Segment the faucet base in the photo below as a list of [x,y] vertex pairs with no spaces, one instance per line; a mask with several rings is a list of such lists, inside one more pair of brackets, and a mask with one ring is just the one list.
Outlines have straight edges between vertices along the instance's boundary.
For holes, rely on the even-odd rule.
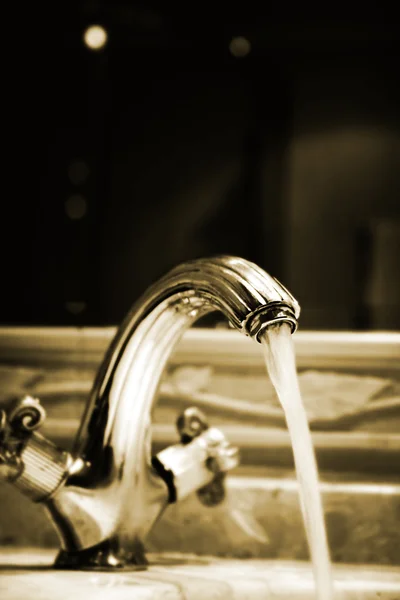
[[104,541],[97,545],[87,549],[76,551],[71,551],[61,550],[56,558],[54,565],[54,569],[73,570],[110,571],[142,571],[147,569],[148,563],[143,545],[139,540],[133,545],[129,551],[122,549],[117,538],[113,538]]

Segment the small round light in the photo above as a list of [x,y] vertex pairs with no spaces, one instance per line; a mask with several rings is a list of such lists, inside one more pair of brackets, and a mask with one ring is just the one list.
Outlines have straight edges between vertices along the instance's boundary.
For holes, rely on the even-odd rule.
[[83,38],[86,46],[92,50],[99,50],[103,48],[106,44],[108,39],[108,35],[106,30],[100,25],[90,25],[84,32]]
[[241,36],[237,37],[233,37],[229,45],[229,49],[232,55],[236,57],[245,57],[250,53],[251,49],[251,44],[249,40],[244,37]]
[[87,201],[83,196],[78,194],[74,194],[67,199],[65,203],[65,210],[68,217],[73,220],[77,220],[82,219],[85,215],[87,211]]

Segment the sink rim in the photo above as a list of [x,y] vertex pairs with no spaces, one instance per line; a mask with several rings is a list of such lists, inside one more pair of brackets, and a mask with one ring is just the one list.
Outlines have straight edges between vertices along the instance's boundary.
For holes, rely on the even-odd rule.
[[[147,585],[168,584],[177,587],[184,586],[193,587],[198,582],[204,586],[209,582],[221,583],[228,581],[232,589],[244,593],[253,587],[258,593],[262,590],[272,592],[274,598],[279,598],[281,594],[291,593],[295,599],[298,594],[313,593],[314,583],[311,564],[306,561],[292,561],[269,559],[231,559],[175,553],[149,553],[150,565],[147,571],[99,572],[57,570],[52,567],[52,561],[56,555],[53,549],[27,548],[0,548],[0,580],[5,586],[6,593],[13,587],[24,585],[29,586],[32,580],[43,591],[47,585],[54,585],[54,578],[59,576],[61,582],[71,581],[71,585],[79,585],[84,582],[89,590],[112,585],[116,588],[132,590],[131,583]],[[341,564],[333,563],[332,568],[336,590],[341,594],[350,594],[363,592],[400,595],[400,570],[394,566]],[[69,597],[67,588],[65,598]],[[19,573],[24,578],[16,577]],[[209,572],[205,571],[209,567]]]

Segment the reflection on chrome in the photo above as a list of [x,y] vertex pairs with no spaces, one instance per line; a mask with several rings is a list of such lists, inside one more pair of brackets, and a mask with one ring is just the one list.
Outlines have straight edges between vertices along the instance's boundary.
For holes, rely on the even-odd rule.
[[61,450],[37,432],[46,415],[38,399],[28,397],[14,401],[6,411],[0,411],[0,474],[36,502],[44,503],[59,533],[62,548],[56,560],[58,568],[102,569],[143,568],[146,563],[144,544],[148,533],[169,503],[178,501],[194,491],[206,505],[215,505],[224,498],[224,475],[238,464],[238,449],[231,446],[219,430],[209,426],[204,415],[195,408],[187,409],[177,421],[177,444],[163,450],[156,456],[151,457],[151,415],[160,379],[169,357],[182,334],[199,318],[212,311],[221,311],[238,330],[258,341],[265,327],[286,321],[295,331],[300,310],[296,301],[280,283],[254,264],[239,258],[223,256],[190,261],[177,267],[160,280],[135,304],[113,339],[98,372],[78,433],[72,453]]

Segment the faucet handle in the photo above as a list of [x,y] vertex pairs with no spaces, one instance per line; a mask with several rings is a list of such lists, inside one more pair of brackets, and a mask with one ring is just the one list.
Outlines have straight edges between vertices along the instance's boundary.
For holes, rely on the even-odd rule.
[[225,489],[224,482],[227,471],[237,467],[239,460],[239,452],[238,448],[231,445],[221,431],[215,427],[210,428],[206,417],[202,411],[195,407],[189,407],[177,418],[177,427],[181,440],[181,444],[188,444],[196,438],[202,435],[206,444],[207,452],[206,466],[214,475],[213,480],[209,483],[197,490],[197,495],[202,504],[209,506],[215,506],[221,503],[225,497]]
[[11,402],[7,409],[0,410],[0,458],[1,456],[1,449],[8,445],[13,446],[25,440],[42,425],[46,416],[45,410],[38,399],[30,396],[16,399]]
[[41,427],[46,417],[46,412],[39,399],[29,396],[12,400],[6,409],[0,411],[0,479],[5,479],[11,482],[26,495],[36,502],[42,501],[52,495],[68,475],[73,462],[72,455],[60,449],[50,441],[45,439],[37,430]]
[[178,433],[181,439],[181,443],[186,444],[191,442],[196,437],[200,435],[209,428],[209,426],[206,417],[202,411],[195,407],[191,407],[184,410],[179,416],[176,423]]
[[215,474],[212,481],[201,488],[197,492],[197,496],[203,505],[211,507],[216,506],[222,502],[225,498],[226,493],[225,486],[225,480],[227,472],[237,466],[239,462],[239,449],[231,445],[222,432],[216,428],[211,428],[207,431],[208,451],[209,456],[206,463],[209,470]]
[[46,411],[38,399],[30,396],[26,396],[21,399],[18,399],[13,402],[7,412],[7,420],[14,434],[18,436],[24,436],[29,435],[41,427],[46,417]]
[[220,430],[209,426],[205,416],[198,408],[192,407],[186,409],[178,418],[176,423],[180,439],[180,443],[167,447],[152,458],[152,466],[164,480],[169,490],[169,502],[175,502],[182,499],[195,490],[201,502],[208,506],[214,506],[220,503],[225,497],[224,479],[227,471],[237,466],[238,462],[238,449],[230,444]]
[[22,466],[21,457],[28,440],[31,436],[42,424],[46,416],[45,410],[38,399],[30,396],[16,399],[11,402],[7,409],[0,410],[0,473],[9,477],[20,473]]

